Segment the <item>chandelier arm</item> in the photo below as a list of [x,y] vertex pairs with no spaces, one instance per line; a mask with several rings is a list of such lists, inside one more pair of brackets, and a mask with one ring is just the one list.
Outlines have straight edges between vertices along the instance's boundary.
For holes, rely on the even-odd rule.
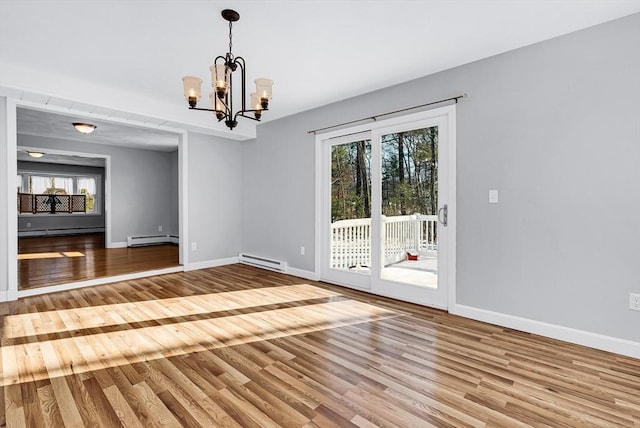
[[[231,81],[228,82],[229,87],[224,97],[224,99],[220,98],[216,95],[216,99],[221,102],[225,109],[223,113],[224,116],[217,121],[221,121],[225,118],[230,117],[232,113],[230,109],[228,104],[229,94],[231,90]],[[214,66],[221,64],[227,65],[227,56],[218,55],[214,60]],[[212,86],[215,92],[216,89],[215,82],[212,82]],[[226,83],[226,67],[225,69],[225,74],[223,78]],[[229,73],[229,79],[231,79],[231,73]],[[219,111],[214,109],[210,111]]]
[[238,116],[256,121],[260,122],[261,120],[257,118],[250,116],[245,115],[244,113],[259,111],[257,110],[248,110],[244,111],[238,111],[235,116],[236,120]]
[[188,107],[189,110],[193,110],[206,111],[215,112],[218,110],[208,108],[192,107]]
[[242,94],[241,103],[241,111],[246,111],[246,87],[245,66],[245,62],[243,57],[238,56],[234,59],[234,63],[240,67],[241,75],[241,90]]
[[[231,117],[231,115],[229,107],[226,102],[228,97],[228,93],[223,100],[218,98],[219,102],[223,105],[225,110],[222,112],[222,116],[217,120],[220,121]],[[217,113],[220,111],[218,110],[213,109],[211,110]]]

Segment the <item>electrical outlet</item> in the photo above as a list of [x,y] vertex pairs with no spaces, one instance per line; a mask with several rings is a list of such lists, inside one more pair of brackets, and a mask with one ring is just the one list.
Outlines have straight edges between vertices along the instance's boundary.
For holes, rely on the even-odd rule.
[[158,231],[161,232],[163,231],[163,226],[161,225],[158,226]]
[[630,293],[629,296],[629,309],[631,310],[640,311],[640,293]]
[[300,255],[305,255],[305,248],[306,247],[302,246],[300,248]]
[[191,250],[193,251],[197,251],[197,242],[192,242],[191,245]]

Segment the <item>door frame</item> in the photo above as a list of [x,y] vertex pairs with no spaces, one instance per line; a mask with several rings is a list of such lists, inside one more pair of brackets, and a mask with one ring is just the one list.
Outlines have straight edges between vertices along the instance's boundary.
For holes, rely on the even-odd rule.
[[[330,273],[330,275],[325,275],[324,268],[326,266],[330,233],[325,223],[327,219],[318,214],[321,212],[326,212],[326,208],[331,206],[331,188],[330,184],[331,174],[330,168],[324,168],[325,165],[330,165],[331,161],[331,146],[367,139],[370,140],[372,133],[370,129],[363,132],[351,133],[330,138],[324,138],[320,143],[321,148],[320,159],[320,182],[316,192],[320,197],[320,204],[316,211],[316,233],[320,228],[320,241],[316,240],[316,255],[319,255],[322,264],[316,264],[317,271],[320,278],[328,282],[334,283],[365,291],[372,291],[372,272],[368,274],[335,270]],[[373,261],[374,253],[373,242],[371,242],[371,258]],[[373,212],[371,214],[371,231],[374,226]]]
[[[447,283],[447,289],[443,301],[427,305],[443,309],[452,308],[456,303],[456,192],[456,104],[447,106],[346,128],[316,134],[315,142],[316,160],[316,180],[315,263],[315,277],[321,280],[325,279],[324,268],[328,254],[325,250],[325,246],[328,241],[328,231],[324,226],[326,221],[325,210],[329,197],[326,191],[327,172],[324,167],[327,163],[328,141],[342,139],[342,137],[359,137],[355,134],[370,132],[372,145],[377,144],[375,139],[381,129],[399,126],[411,126],[415,122],[419,127],[421,122],[443,118],[448,136],[446,154],[440,162],[444,163],[448,188],[444,194],[439,191],[439,207],[441,202],[447,204],[448,208],[447,244],[444,250],[447,263],[446,269],[437,273],[445,276]],[[390,295],[385,287],[374,286],[374,273],[372,272],[370,286],[355,285],[342,281],[330,280],[340,285],[394,298],[399,297]],[[428,304],[409,296],[401,300],[424,305]],[[372,228],[379,225],[379,219],[375,219],[372,212]],[[372,243],[372,252],[381,245]],[[374,190],[374,180],[372,176],[372,193]]]

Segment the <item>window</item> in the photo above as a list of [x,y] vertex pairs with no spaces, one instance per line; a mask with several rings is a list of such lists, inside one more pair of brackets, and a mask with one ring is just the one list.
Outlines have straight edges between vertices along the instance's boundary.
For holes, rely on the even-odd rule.
[[70,177],[39,176],[32,175],[34,176],[29,176],[30,184],[28,193],[37,194],[54,194],[69,195],[74,194],[74,178]]
[[42,172],[32,173],[21,171],[17,176],[17,187],[18,193],[39,194],[74,195],[80,195],[82,194],[86,196],[86,213],[100,214],[101,206],[99,199],[99,185],[102,176],[96,174],[92,175],[70,175],[57,173],[53,174],[43,173]]

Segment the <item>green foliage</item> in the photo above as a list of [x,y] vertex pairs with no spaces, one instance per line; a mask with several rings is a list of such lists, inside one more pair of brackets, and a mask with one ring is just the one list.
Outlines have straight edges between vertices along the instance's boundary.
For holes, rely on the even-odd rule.
[[86,197],[86,211],[89,212],[93,212],[95,208],[95,199],[93,195],[89,194],[87,189],[85,188],[80,189],[80,193],[85,195]]

